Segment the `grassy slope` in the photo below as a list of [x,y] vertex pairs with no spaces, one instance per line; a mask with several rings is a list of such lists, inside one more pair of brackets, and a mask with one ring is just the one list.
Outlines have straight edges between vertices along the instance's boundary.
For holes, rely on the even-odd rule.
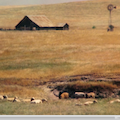
[[[104,1],[98,0],[100,1],[78,2],[61,4],[53,5],[49,5],[33,6],[13,8],[1,8],[0,13],[0,26],[8,26],[12,27],[16,25],[25,15],[32,14],[44,14],[54,22],[55,24],[61,22],[67,22],[70,26],[70,31],[6,31],[0,31],[0,43],[1,48],[0,53],[0,70],[1,78],[8,78],[12,77],[17,78],[41,78],[49,80],[49,78],[63,75],[80,74],[96,73],[97,74],[113,74],[120,73],[120,59],[120,54],[119,56],[120,48],[120,43],[119,39],[120,35],[119,30],[120,30],[119,21],[120,17],[118,15],[120,11],[119,6],[117,6],[117,9],[112,11],[113,24],[116,27],[114,32],[107,32],[106,27],[107,29],[108,23],[108,15],[109,13],[106,7],[110,2],[115,5],[119,5],[120,2],[116,0],[108,0]],[[95,25],[97,29],[91,29]]]
[[[50,5],[31,6],[25,7],[21,7],[15,8],[17,7],[9,8],[9,7],[5,9],[6,8],[1,8],[0,14],[1,22],[0,26],[4,25],[3,24],[3,20],[6,24],[6,26],[13,26],[17,24],[24,16],[25,15],[32,15],[36,14],[40,15],[43,14],[47,16],[52,21],[55,23],[63,22],[67,22],[69,23],[71,27],[75,26],[80,26],[81,29],[82,25],[84,28],[85,26],[88,27],[88,25],[91,29],[91,25],[95,25],[100,26],[105,25],[105,27],[108,23],[108,13],[107,6],[110,2],[111,3],[117,6],[117,10],[113,10],[112,14],[113,18],[113,23],[119,24],[119,19],[120,19],[118,15],[120,11],[119,10],[119,1],[115,0],[108,0],[102,1],[104,0],[99,0],[97,1],[90,1],[69,3]],[[4,19],[7,18],[6,20]],[[11,24],[8,23],[10,22]]]
[[116,103],[112,104],[108,103],[109,99],[99,100],[100,101],[96,104],[88,106],[75,106],[76,103],[83,103],[88,100],[82,99],[80,100],[66,100],[50,101],[47,103],[41,104],[37,105],[39,104],[22,103],[12,103],[4,101],[0,101],[0,107],[4,108],[2,109],[0,109],[0,114],[3,115],[118,115],[120,114],[119,109],[120,104],[118,103]]
[[[117,7],[118,9],[112,11],[113,24],[116,28],[114,32],[107,32],[106,27],[107,29],[108,23],[108,15],[109,13],[106,7],[109,3],[113,3],[114,5],[119,5],[120,2],[116,0],[108,0],[104,1],[98,0],[100,1],[79,2],[60,4],[52,5],[30,6],[26,7],[10,8],[1,8],[0,13],[0,27],[5,26],[12,27],[16,25],[25,15],[32,14],[44,14],[49,18],[56,24],[60,22],[67,22],[70,26],[70,31],[36,31],[34,32],[30,31],[26,31],[21,32],[17,31],[13,32],[0,32],[1,51],[0,52],[0,69],[1,77],[8,77],[34,78],[45,77],[45,76],[49,77],[53,77],[58,76],[64,74],[70,74],[95,73],[93,72],[105,74],[111,73],[112,74],[120,72],[119,69],[120,68],[119,61],[120,58],[119,53],[120,48],[119,43],[120,43],[119,38],[119,21],[120,17],[118,15],[120,11],[118,6]],[[97,26],[93,31],[92,26]]]
[[[120,44],[120,32],[119,34],[120,26],[120,19],[119,15],[120,9],[120,1],[116,0],[96,0],[98,1],[81,2],[69,3],[53,5],[48,5],[21,7],[6,8],[2,7],[0,10],[0,27],[6,27],[13,28],[25,15],[32,14],[44,14],[52,21],[56,24],[60,22],[67,22],[70,26],[70,31],[0,31],[0,74],[0,78],[8,78],[6,81],[1,84],[0,94],[7,94],[10,96],[30,97],[34,96],[43,97],[48,97],[44,90],[39,88],[33,87],[23,87],[29,83],[27,79],[25,83],[24,79],[20,84],[19,78],[31,78],[33,80],[48,80],[55,77],[64,75],[85,74],[92,73],[108,75],[110,74],[112,75],[120,73]],[[115,104],[111,105],[107,104],[103,104],[107,101],[102,100],[100,104],[94,106],[92,112],[88,112],[91,110],[91,107],[84,108],[78,107],[73,110],[71,108],[75,107],[73,101],[58,101],[58,103],[54,103],[50,102],[49,107],[47,103],[46,105],[48,109],[46,113],[46,107],[43,105],[42,109],[37,109],[42,106],[36,106],[32,111],[32,105],[26,104],[24,107],[23,103],[17,104],[17,108],[21,106],[21,110],[14,111],[16,106],[13,106],[7,102],[0,102],[0,106],[4,108],[3,111],[1,108],[0,114],[119,114],[119,107]],[[112,17],[113,25],[117,28],[112,32],[107,32],[108,20],[109,11],[106,8],[109,3],[117,5],[117,9],[112,11]],[[12,82],[9,81],[10,78],[14,78]],[[96,30],[91,28],[96,25]],[[9,82],[11,85],[8,86]],[[26,110],[28,112],[23,112]],[[14,85],[12,85],[13,81]],[[115,112],[118,111],[118,113]]]

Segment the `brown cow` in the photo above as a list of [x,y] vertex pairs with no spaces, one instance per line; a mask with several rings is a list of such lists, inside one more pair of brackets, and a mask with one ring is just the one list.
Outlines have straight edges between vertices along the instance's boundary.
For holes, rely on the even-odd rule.
[[95,98],[95,93],[93,92],[88,93],[86,94],[86,98]]
[[64,93],[60,92],[59,95],[59,99],[68,99],[69,97],[69,93],[67,92],[62,92]]
[[69,93],[67,92],[60,92],[55,89],[54,88],[53,93],[56,97],[59,97],[59,99],[66,99],[70,97]]

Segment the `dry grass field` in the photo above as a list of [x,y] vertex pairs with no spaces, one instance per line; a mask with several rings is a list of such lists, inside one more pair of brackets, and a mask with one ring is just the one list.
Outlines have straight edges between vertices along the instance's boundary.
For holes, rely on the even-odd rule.
[[64,100],[50,101],[49,103],[39,104],[21,103],[3,102],[0,101],[0,107],[3,109],[0,109],[1,116],[2,115],[81,115],[82,118],[82,115],[118,115],[120,114],[119,109],[119,103],[109,104],[108,101],[109,101],[108,99],[100,100],[99,99],[99,103],[93,105],[87,106],[75,106],[75,103],[82,103],[86,101],[87,100],[83,99],[81,100],[77,100],[79,101],[73,100]]
[[[15,30],[7,31],[0,31],[0,94],[7,94],[10,96],[15,96],[15,95],[26,98],[27,97],[37,96],[38,97],[46,97],[50,99],[47,94],[46,90],[41,87],[40,84],[45,81],[48,81],[52,78],[56,78],[62,76],[78,75],[87,74],[94,74],[102,76],[108,76],[113,77],[120,74],[120,15],[120,0],[94,0],[92,1],[78,2],[58,4],[50,5],[26,6],[0,7],[0,28],[14,28],[17,23],[26,15],[46,15],[54,24],[61,23],[68,23],[70,26],[70,30],[66,31],[54,31],[56,30],[48,31],[13,31]],[[2,111],[0,109],[0,114],[61,114],[59,115],[68,114],[115,114],[116,109],[116,104],[109,106],[109,104],[105,104],[103,112],[101,111],[102,107],[104,100],[99,105],[100,108],[99,111],[96,104],[95,107],[98,111],[89,112],[90,108],[84,108],[84,112],[77,112],[75,107],[75,111],[63,112],[67,109],[73,108],[68,105],[69,104],[73,107],[73,103],[69,101],[59,101],[55,104],[59,105],[64,104],[58,108],[54,105],[54,110],[50,112],[50,108],[52,107],[53,103],[49,104],[49,110],[45,111],[46,109],[42,106],[44,113],[39,110],[36,112],[31,111],[25,112],[24,111],[14,112],[15,107],[12,107],[13,112],[6,108]],[[107,5],[110,3],[118,7],[112,11],[112,23],[115,27],[114,32],[107,32],[108,23],[109,19],[109,12],[107,9]],[[0,107],[7,104],[10,109],[12,105],[7,102],[0,102]],[[26,105],[26,108],[21,108],[24,109],[29,108],[33,106]],[[21,106],[22,103],[19,103],[16,107]],[[112,110],[106,111],[107,107]],[[63,111],[60,110],[66,105]],[[95,25],[95,29],[91,28]],[[36,104],[36,110],[38,107]],[[120,114],[118,112],[116,114]]]

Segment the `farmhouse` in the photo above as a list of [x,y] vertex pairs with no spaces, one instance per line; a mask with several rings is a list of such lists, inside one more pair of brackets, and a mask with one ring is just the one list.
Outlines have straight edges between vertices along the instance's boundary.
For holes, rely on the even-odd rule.
[[44,15],[28,15],[26,16],[15,26],[16,30],[68,30],[69,29],[69,25],[66,23],[61,23],[56,26],[54,26],[52,22]]

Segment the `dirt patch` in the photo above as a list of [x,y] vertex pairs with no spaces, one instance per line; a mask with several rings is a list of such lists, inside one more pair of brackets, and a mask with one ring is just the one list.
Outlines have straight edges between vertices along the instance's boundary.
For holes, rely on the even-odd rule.
[[42,88],[47,95],[47,98],[53,100],[58,100],[58,97],[55,96],[51,90],[52,89],[47,88],[47,86],[45,85],[43,86],[42,87]]
[[64,76],[57,78],[53,78],[51,79],[47,82],[44,83],[51,89],[55,87],[56,85],[63,84],[67,84],[73,82],[82,82],[80,81],[85,82],[106,82],[114,84],[112,85],[117,85],[120,89],[120,75],[115,75],[111,77],[112,76],[105,76],[93,74],[88,74],[84,75],[78,75],[68,76]]
[[91,92],[95,92],[96,94],[96,98],[105,98],[109,97],[118,98],[120,95],[120,75],[114,75],[113,77],[109,76],[102,76],[94,74],[90,74],[88,75],[79,75],[69,76],[65,76],[58,78],[51,79],[47,84],[47,87],[51,89],[52,90],[57,89],[60,93],[62,90],[62,92],[66,91],[70,93],[71,94],[75,93],[76,92],[84,92],[86,93]]

